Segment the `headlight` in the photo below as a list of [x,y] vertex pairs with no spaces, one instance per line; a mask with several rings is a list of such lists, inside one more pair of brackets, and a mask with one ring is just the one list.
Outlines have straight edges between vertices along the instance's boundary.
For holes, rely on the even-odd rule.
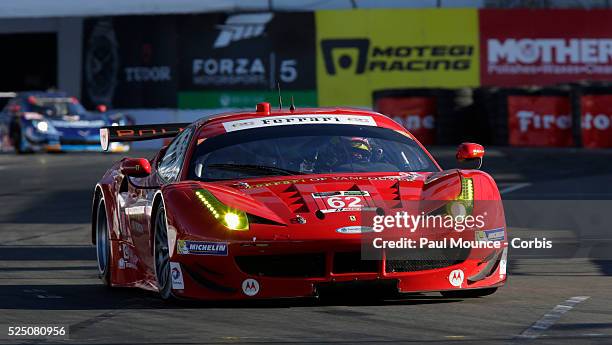
[[470,178],[461,178],[461,192],[457,198],[446,205],[446,210],[448,214],[454,217],[461,216],[465,216],[471,214],[473,210],[474,200],[474,195],[473,180]]
[[49,124],[45,121],[40,121],[35,124],[37,125],[35,125],[38,131],[45,133],[49,130]]
[[198,198],[214,217],[216,219],[228,229],[238,231],[245,231],[249,229],[249,225],[248,218],[245,212],[238,210],[229,208],[229,207],[218,200],[213,194],[208,191],[203,189],[195,190],[195,193]]

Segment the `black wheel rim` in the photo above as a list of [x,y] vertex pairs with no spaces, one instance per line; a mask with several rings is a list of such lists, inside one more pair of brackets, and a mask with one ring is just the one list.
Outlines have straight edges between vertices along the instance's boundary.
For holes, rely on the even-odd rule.
[[167,232],[166,226],[165,213],[162,207],[158,212],[156,220],[155,243],[155,264],[158,284],[160,291],[166,290],[169,282],[170,270],[169,256]]

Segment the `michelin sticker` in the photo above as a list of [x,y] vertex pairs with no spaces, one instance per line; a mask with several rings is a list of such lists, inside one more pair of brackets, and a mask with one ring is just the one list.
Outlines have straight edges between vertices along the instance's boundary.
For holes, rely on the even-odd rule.
[[198,241],[178,240],[177,243],[177,253],[181,255],[191,254],[194,255],[201,255],[224,256],[228,256],[228,243],[224,242],[202,242]]
[[171,275],[172,289],[181,290],[185,289],[184,288],[184,284],[182,272],[181,268],[179,263],[175,262],[170,262]]
[[247,279],[243,281],[242,286],[242,290],[245,295],[250,296],[254,296],[258,294],[260,288],[259,285],[258,281],[254,279]]
[[325,124],[344,124],[353,125],[376,126],[375,120],[370,116],[347,115],[327,114],[305,114],[301,115],[274,116],[258,118],[254,118],[242,120],[230,121],[223,123],[226,132],[257,128],[290,125]]
[[475,232],[476,237],[476,241],[504,241],[505,237],[504,228],[497,228],[499,229],[485,230],[480,230]]

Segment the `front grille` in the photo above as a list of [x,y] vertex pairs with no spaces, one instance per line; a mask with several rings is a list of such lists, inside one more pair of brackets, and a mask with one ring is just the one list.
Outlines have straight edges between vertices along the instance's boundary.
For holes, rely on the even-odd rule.
[[390,273],[397,272],[411,272],[434,269],[443,268],[463,262],[468,256],[470,251],[469,248],[453,248],[449,249],[421,249],[387,250],[386,255],[386,272]]
[[244,256],[237,256],[235,260],[241,271],[248,274],[271,277],[324,277],[326,262],[324,253],[316,253],[313,254],[268,255]]
[[361,256],[361,252],[339,252],[334,254],[333,269],[333,273],[366,273],[379,272],[380,262],[379,260],[362,260]]

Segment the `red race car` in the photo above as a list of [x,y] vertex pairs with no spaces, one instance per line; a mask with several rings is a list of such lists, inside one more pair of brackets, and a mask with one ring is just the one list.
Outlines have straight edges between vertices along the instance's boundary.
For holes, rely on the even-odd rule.
[[[92,211],[92,241],[96,246],[100,276],[106,285],[117,287],[135,287],[156,291],[165,299],[182,298],[225,300],[316,296],[323,288],[355,284],[383,283],[402,293],[438,291],[444,295],[470,297],[491,294],[506,281],[507,240],[504,216],[497,185],[489,175],[478,170],[442,170],[425,148],[404,128],[387,117],[374,112],[344,108],[271,111],[269,103],[259,103],[255,111],[218,115],[187,124],[117,126],[101,128],[101,140],[104,150],[113,142],[174,138],[152,158],[125,158],[113,165],[95,187]],[[465,143],[459,146],[457,159],[480,166],[485,151],[479,144]],[[435,225],[426,224],[432,218]]]

